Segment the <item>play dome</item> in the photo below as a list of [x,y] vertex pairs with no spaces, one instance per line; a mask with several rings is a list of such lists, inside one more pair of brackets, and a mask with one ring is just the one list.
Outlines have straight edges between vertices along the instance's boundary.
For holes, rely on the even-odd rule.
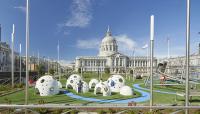
[[89,91],[89,87],[88,84],[84,81],[80,81],[82,82],[78,82],[76,86],[76,91],[78,94],[78,87],[79,83],[82,83],[81,88],[81,92],[84,93],[88,92]]
[[110,96],[111,94],[110,87],[106,84],[100,81],[98,84],[96,84],[94,91],[94,93],[95,95],[99,93],[102,93],[104,97],[105,96]]
[[59,88],[58,83],[53,77],[49,75],[46,75],[41,77],[36,81],[36,85],[35,88],[38,89],[38,90],[40,94],[40,96],[45,96],[54,95],[59,93]]
[[80,77],[78,74],[72,74],[67,80],[66,84],[66,88],[69,89],[71,88],[72,89],[76,90],[76,85],[80,82],[78,81],[82,81],[81,75]]
[[133,95],[133,91],[132,88],[131,88],[128,86],[123,86],[120,90],[120,94],[125,96],[129,96]]
[[120,75],[112,75],[107,81],[108,85],[110,88],[112,92],[120,92],[121,86],[122,88],[125,84],[125,81],[123,77]]
[[60,81],[56,81],[58,82],[58,87],[61,88],[62,88],[62,85]]
[[89,88],[91,89],[95,87],[97,83],[98,85],[99,81],[96,79],[91,79],[89,83]]

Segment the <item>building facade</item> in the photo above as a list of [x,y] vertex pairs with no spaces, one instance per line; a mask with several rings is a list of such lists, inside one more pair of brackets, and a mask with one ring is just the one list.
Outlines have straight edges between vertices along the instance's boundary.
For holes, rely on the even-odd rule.
[[[105,68],[109,68],[111,73],[122,73],[132,70],[136,71],[138,73],[146,73],[148,69],[149,65],[149,58],[148,58],[145,56],[137,56],[133,57],[127,56],[123,54],[118,51],[118,47],[116,39],[113,37],[109,29],[109,27],[100,45],[99,53],[98,56],[80,56],[76,57],[75,64],[75,70],[77,71],[80,69],[82,69],[82,71],[100,71],[104,72]],[[156,59],[154,59],[154,67],[156,64]]]

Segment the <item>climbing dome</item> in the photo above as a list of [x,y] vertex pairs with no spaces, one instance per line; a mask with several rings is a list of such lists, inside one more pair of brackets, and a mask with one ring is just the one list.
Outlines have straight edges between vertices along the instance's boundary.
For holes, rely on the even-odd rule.
[[58,82],[58,86],[61,90],[62,86],[62,83],[60,81],[56,81]]
[[36,83],[35,88],[39,91],[40,95],[41,96],[45,96],[54,95],[59,93],[59,88],[57,80],[55,80],[52,76],[48,75],[46,75],[41,77],[36,81]]
[[123,86],[120,90],[120,94],[125,96],[129,96],[133,95],[133,91],[131,87],[127,86]]
[[[88,82],[82,81],[81,80],[82,85],[81,90],[82,93],[85,93],[89,91],[89,87],[87,83]],[[78,83],[80,83],[79,81],[76,86],[76,89],[75,89],[78,94]]]
[[123,77],[120,75],[113,75],[107,80],[108,86],[111,88],[111,92],[120,92],[120,89],[125,85],[125,81]]
[[82,82],[82,79],[80,75],[76,74],[73,74],[67,79],[66,86],[67,89],[72,89],[76,90],[76,86],[81,80]]
[[91,89],[95,87],[97,83],[98,85],[99,81],[96,79],[91,79],[89,83],[89,89]]
[[103,96],[110,96],[111,95],[111,91],[109,86],[106,84],[100,81],[98,84],[96,84],[94,91],[94,93],[95,95],[101,93],[99,94],[103,94]]

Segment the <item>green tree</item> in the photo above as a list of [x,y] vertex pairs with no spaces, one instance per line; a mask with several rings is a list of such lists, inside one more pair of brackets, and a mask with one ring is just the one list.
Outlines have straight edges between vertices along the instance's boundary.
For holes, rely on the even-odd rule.
[[106,74],[110,74],[110,69],[107,67],[104,69]]
[[40,64],[37,68],[37,72],[38,71],[40,76],[45,74],[45,66],[41,64],[41,66]]
[[81,68],[78,68],[78,73],[81,73]]
[[133,74],[133,70],[130,70],[130,74]]
[[53,74],[54,76],[55,70],[51,68],[50,70],[49,68],[49,72],[52,76]]

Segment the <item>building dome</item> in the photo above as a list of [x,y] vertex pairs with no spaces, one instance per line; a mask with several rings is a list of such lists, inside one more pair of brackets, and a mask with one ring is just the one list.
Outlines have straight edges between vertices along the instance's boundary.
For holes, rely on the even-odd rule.
[[111,89],[112,92],[120,92],[120,89],[125,85],[125,81],[123,77],[120,75],[112,75],[107,81],[108,85]]
[[36,81],[36,85],[35,88],[38,89],[38,90],[40,94],[40,96],[45,96],[54,95],[59,93],[59,86],[57,80],[55,80],[52,76],[48,75],[46,75],[41,77]]
[[99,81],[96,79],[91,79],[89,83],[89,88],[91,89],[95,87],[97,83],[98,85]]
[[97,84],[96,85],[94,91],[94,93],[95,95],[99,93],[102,93],[104,97],[105,96],[110,96],[111,95],[111,91],[109,86],[101,81]]
[[103,39],[101,43],[99,52],[99,56],[109,56],[118,52],[118,48],[116,39],[113,37],[110,31],[109,26],[108,29],[106,33],[106,35]]
[[72,89],[76,90],[76,86],[81,80],[82,82],[82,79],[80,75],[76,74],[72,74],[67,80],[66,84],[66,88],[69,89],[71,88]]
[[120,90],[120,94],[125,96],[129,96],[133,95],[133,91],[132,88],[131,88],[128,86],[123,86]]

